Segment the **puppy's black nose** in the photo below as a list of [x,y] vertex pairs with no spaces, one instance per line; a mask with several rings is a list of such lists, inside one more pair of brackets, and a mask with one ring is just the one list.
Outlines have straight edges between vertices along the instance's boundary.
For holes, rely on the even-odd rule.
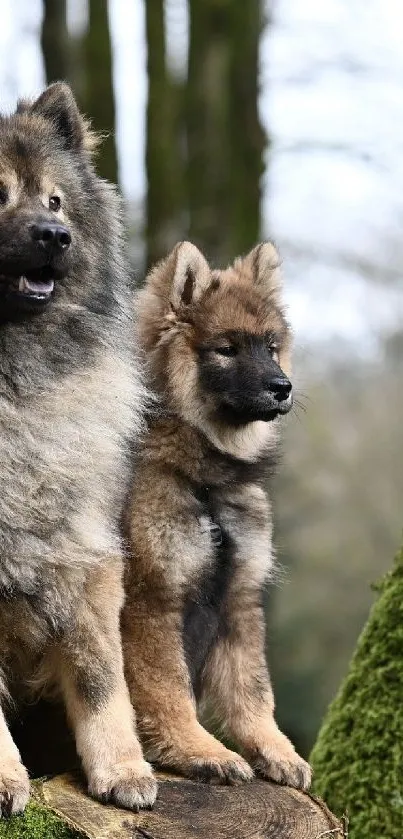
[[32,226],[31,233],[33,240],[48,250],[58,250],[62,251],[67,250],[71,243],[71,235],[68,229],[64,226],[60,224],[49,222],[39,223]]
[[290,381],[285,377],[280,376],[276,376],[271,379],[268,385],[268,389],[274,396],[278,402],[284,401],[288,398],[290,394],[292,389],[292,385]]

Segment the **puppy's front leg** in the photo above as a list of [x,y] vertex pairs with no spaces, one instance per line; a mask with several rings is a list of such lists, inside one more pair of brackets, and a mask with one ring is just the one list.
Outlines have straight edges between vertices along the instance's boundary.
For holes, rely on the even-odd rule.
[[235,576],[228,601],[226,614],[227,632],[217,643],[211,653],[205,671],[205,691],[211,700],[222,723],[255,769],[263,777],[298,788],[308,789],[311,779],[311,768],[296,752],[288,738],[280,731],[274,718],[274,699],[264,654],[265,626],[259,591],[247,586],[241,570]]
[[136,810],[153,805],[156,795],[156,783],[150,766],[143,758],[141,747],[135,733],[134,716],[124,678],[119,625],[119,618],[122,596],[120,571],[112,568],[95,571],[89,581],[72,631],[66,635],[59,647],[60,656],[59,673],[68,714],[75,736],[77,749],[87,776],[90,795],[105,802],[112,802],[119,806]]
[[129,591],[122,622],[125,665],[130,694],[138,715],[139,727],[144,737],[147,756],[161,765],[178,771],[185,776],[214,783],[233,784],[250,779],[253,775],[248,765],[241,756],[229,750],[204,729],[197,719],[196,708],[183,648],[182,629],[183,614],[166,594],[159,597],[155,590],[149,588],[139,595],[136,589]]

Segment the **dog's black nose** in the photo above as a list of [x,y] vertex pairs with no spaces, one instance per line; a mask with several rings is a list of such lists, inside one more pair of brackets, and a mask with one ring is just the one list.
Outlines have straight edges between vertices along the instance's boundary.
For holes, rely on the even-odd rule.
[[31,233],[33,240],[48,250],[59,250],[64,251],[71,245],[71,235],[68,229],[64,226],[60,224],[48,222],[44,223],[38,223],[32,226]]
[[276,376],[271,379],[268,385],[268,389],[274,396],[278,402],[284,401],[288,398],[290,394],[292,389],[292,385],[290,381],[285,377],[280,376]]

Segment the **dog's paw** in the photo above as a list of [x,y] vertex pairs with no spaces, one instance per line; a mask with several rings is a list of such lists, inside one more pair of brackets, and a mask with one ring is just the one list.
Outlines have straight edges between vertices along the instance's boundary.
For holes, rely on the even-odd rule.
[[90,795],[104,803],[112,803],[119,807],[136,811],[143,809],[150,809],[154,804],[157,793],[157,783],[150,766],[146,761],[139,759],[113,765],[108,771],[100,773],[89,780],[88,789]]
[[187,777],[207,783],[213,784],[232,785],[238,785],[252,780],[254,776],[253,768],[237,753],[226,750],[226,756],[222,755],[215,757],[196,757],[189,759],[183,767],[182,771]]
[[28,774],[24,766],[17,760],[11,760],[0,764],[0,817],[9,817],[23,812],[29,799],[30,787]]
[[194,742],[192,748],[188,742],[188,748],[184,750],[171,747],[166,749],[163,757],[159,756],[155,759],[160,766],[177,772],[182,775],[191,779],[212,784],[233,785],[240,784],[252,780],[254,776],[253,770],[243,757],[228,749],[213,737],[205,733],[204,742]]
[[311,783],[312,771],[308,763],[299,756],[290,742],[281,732],[276,732],[272,739],[269,739],[261,745],[257,746],[251,759],[254,770],[260,776],[278,783],[307,791]]

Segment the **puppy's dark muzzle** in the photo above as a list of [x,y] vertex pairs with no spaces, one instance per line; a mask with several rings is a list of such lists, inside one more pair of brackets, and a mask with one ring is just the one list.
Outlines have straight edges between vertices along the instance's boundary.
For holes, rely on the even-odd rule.
[[292,387],[289,382],[289,387],[280,388],[276,387],[274,391],[266,389],[261,391],[253,396],[249,395],[240,395],[238,398],[224,397],[221,404],[220,413],[221,419],[233,425],[241,425],[256,421],[263,421],[268,422],[274,420],[280,415],[286,414],[291,410],[293,402]]
[[269,380],[266,394],[265,395],[269,410],[274,410],[281,414],[285,414],[291,409],[293,402],[292,389],[292,385],[288,378],[284,376],[276,376]]

